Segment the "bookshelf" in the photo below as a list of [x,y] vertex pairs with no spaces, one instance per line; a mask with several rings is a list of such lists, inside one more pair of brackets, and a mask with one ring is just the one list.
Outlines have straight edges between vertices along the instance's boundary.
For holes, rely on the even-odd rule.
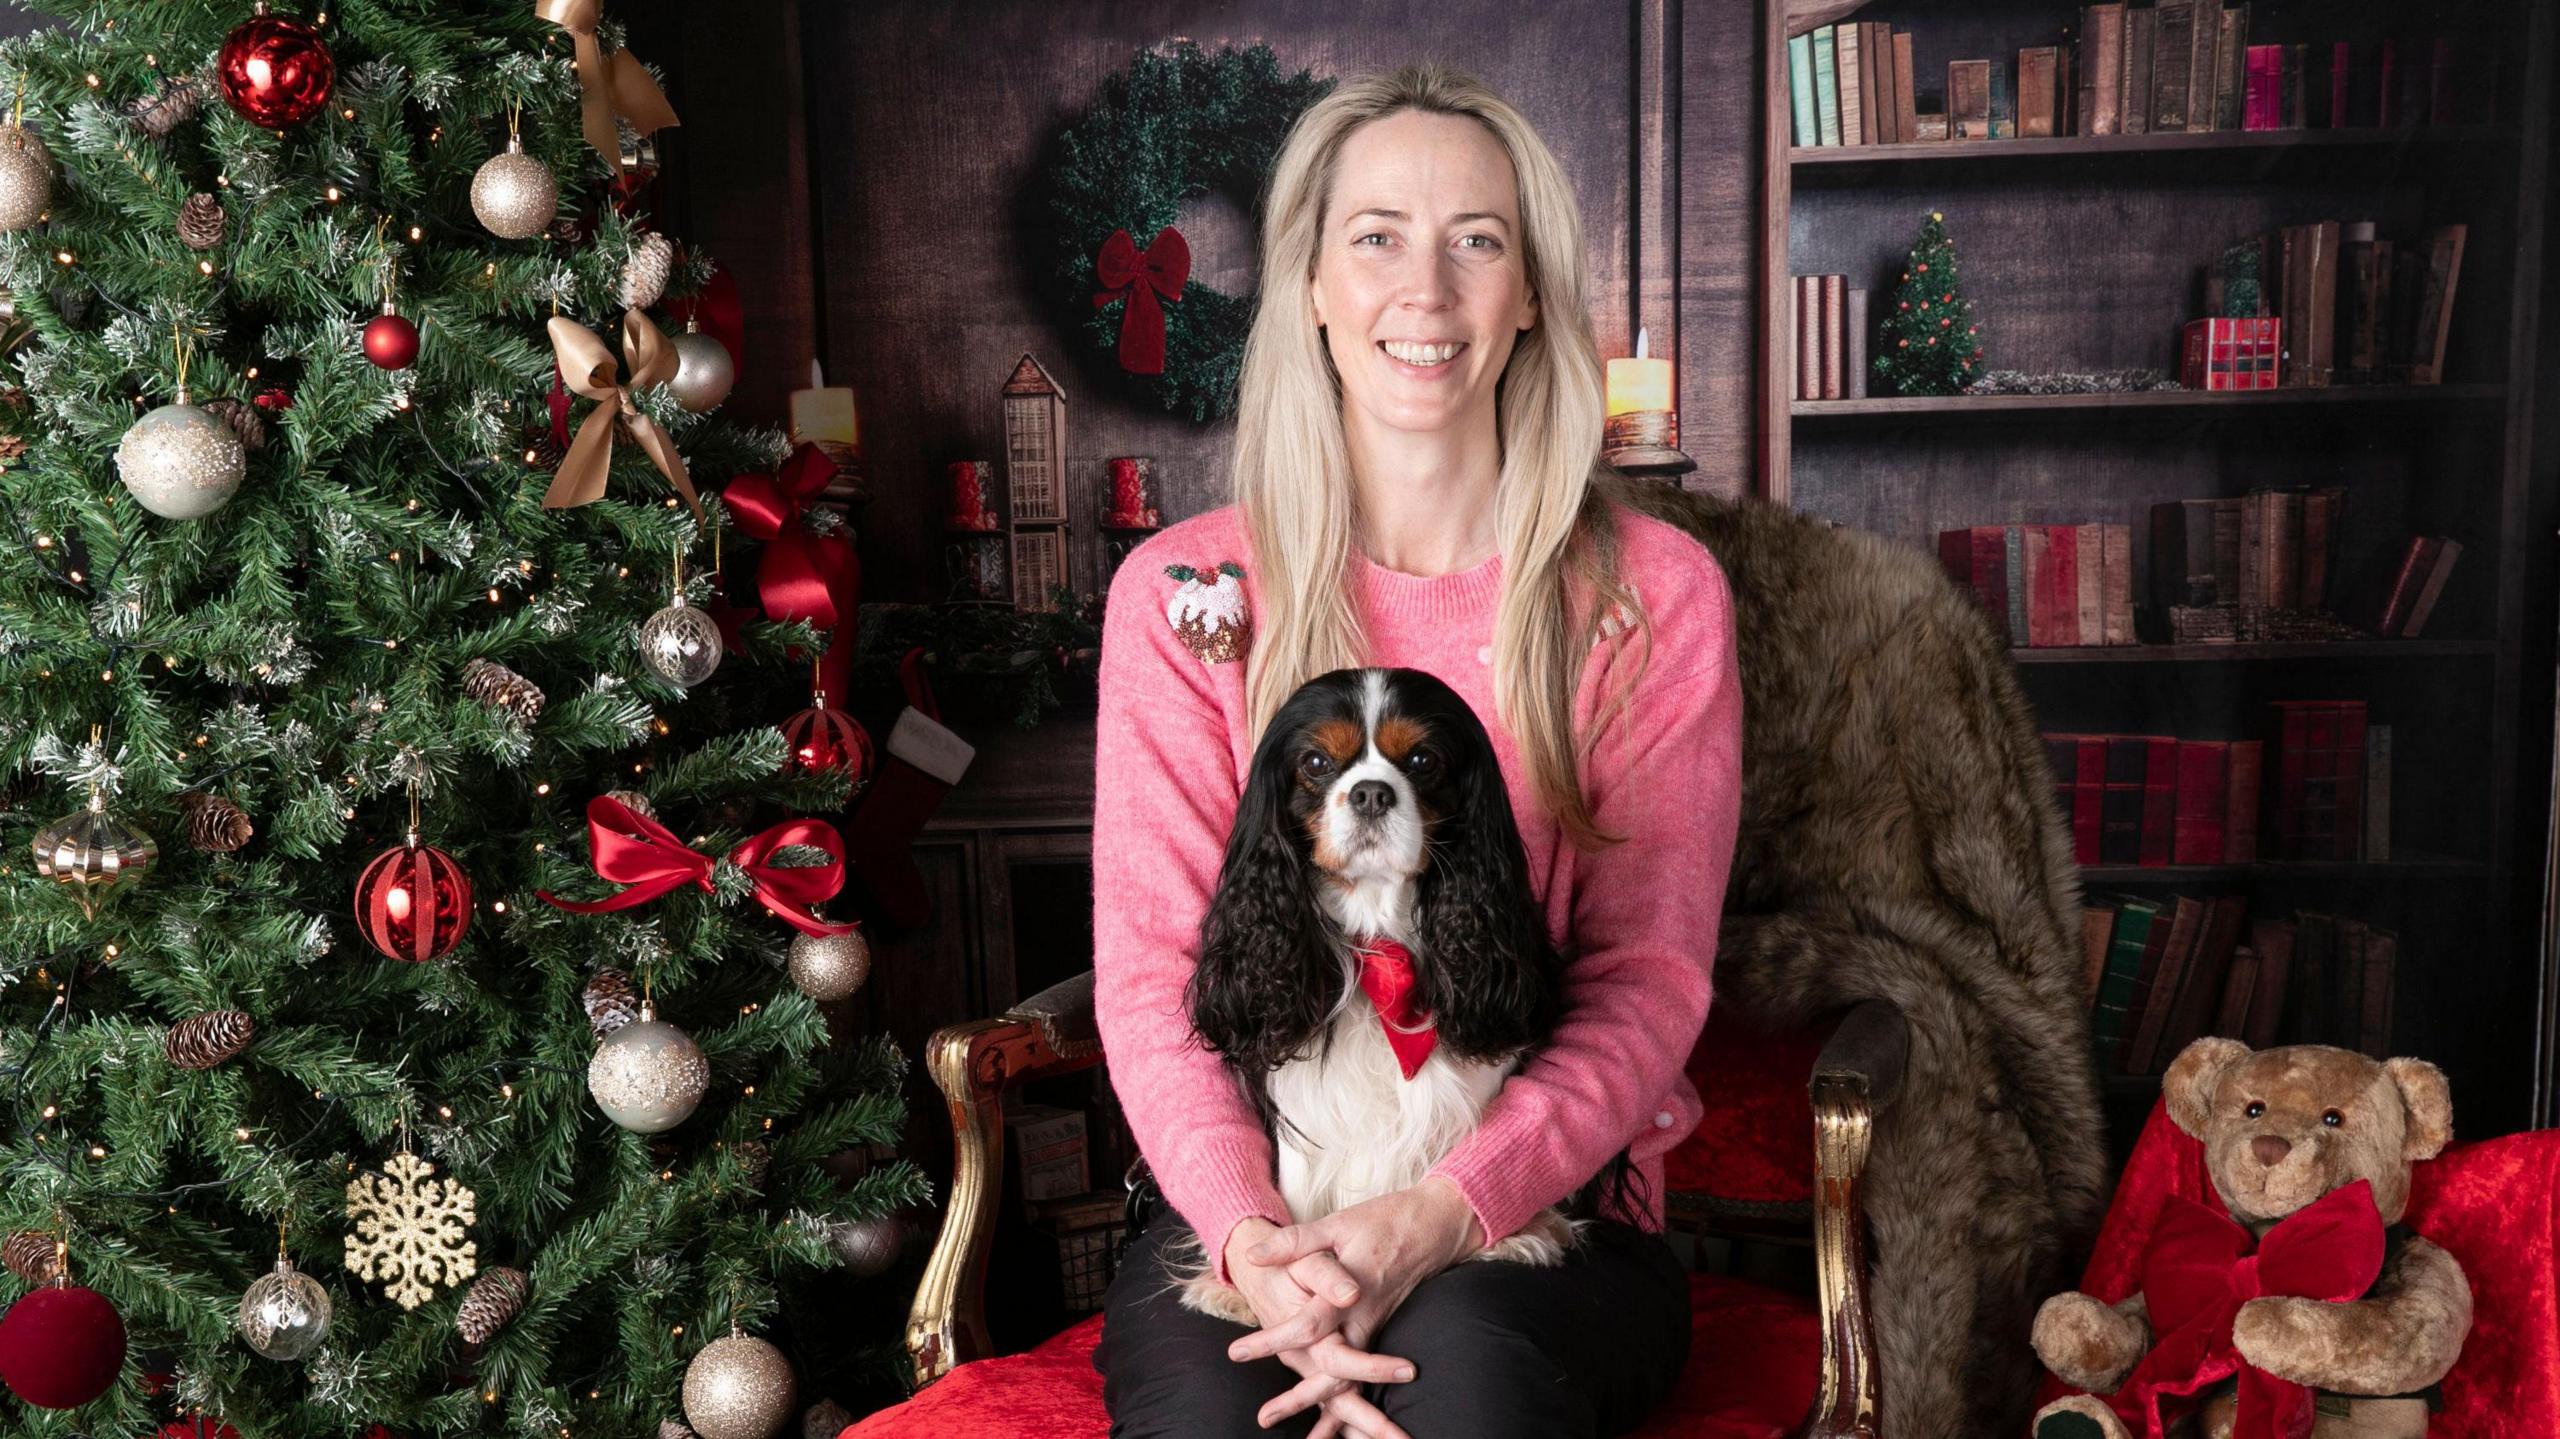
[[[2136,608],[2148,605],[2149,507],[2274,485],[2342,488],[2337,567],[2353,602],[2416,533],[2458,536],[2464,556],[2422,638],[2015,648],[2022,680],[2045,732],[2260,739],[2273,700],[2357,699],[2395,733],[2389,861],[2274,860],[2239,865],[2083,866],[2089,897],[2169,895],[2245,896],[2252,917],[2319,910],[2396,932],[2390,1047],[2446,1066],[2473,1135],[2551,1123],[2554,1058],[2537,1019],[2553,989],[2541,940],[2544,732],[2525,717],[2529,658],[2549,653],[2552,615],[2529,604],[2526,575],[2544,502],[2531,488],[2534,377],[2551,163],[2555,7],[2521,1],[2417,8],[2371,0],[2259,0],[2248,8],[2250,44],[2455,37],[2466,93],[2464,123],[2383,128],[2246,130],[1812,146],[1794,144],[1787,39],[1819,20],[1881,22],[1911,35],[1919,109],[1942,105],[1950,60],[1990,58],[2013,69],[2023,47],[2075,44],[2082,7],[2053,0],[1987,0],[1963,7],[1897,0],[1762,6],[1756,486],[1759,497],[1933,551],[1939,530],[1978,525],[2130,525]],[[2178,329],[2205,312],[2202,275],[2224,245],[2293,224],[2372,219],[2384,235],[2416,237],[2433,223],[2469,226],[2442,382],[2207,392],[1794,399],[1793,276],[1846,273],[1880,320],[1922,219],[1943,212],[1990,367],[2035,373],[2178,367]],[[2157,1079],[2106,1068],[2110,1121],[2127,1134],[2157,1093]]]

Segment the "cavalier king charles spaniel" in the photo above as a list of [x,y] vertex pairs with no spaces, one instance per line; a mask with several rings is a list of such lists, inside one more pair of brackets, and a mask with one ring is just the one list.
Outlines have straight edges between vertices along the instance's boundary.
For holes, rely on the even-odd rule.
[[[1195,1032],[1235,1073],[1275,1141],[1278,1187],[1299,1224],[1417,1183],[1474,1128],[1510,1073],[1551,1035],[1561,1008],[1563,961],[1549,940],[1529,883],[1524,850],[1487,731],[1465,701],[1439,679],[1415,669],[1340,669],[1307,682],[1281,707],[1256,748],[1186,996]],[[1551,1210],[1476,1257],[1554,1265],[1575,1236],[1562,1212]],[[1240,1292],[1215,1281],[1202,1255],[1180,1272],[1186,1306],[1248,1324],[1255,1321]]]

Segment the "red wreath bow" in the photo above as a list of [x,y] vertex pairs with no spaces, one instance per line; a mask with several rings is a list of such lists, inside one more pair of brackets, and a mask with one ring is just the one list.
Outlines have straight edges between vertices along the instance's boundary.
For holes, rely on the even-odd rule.
[[836,474],[833,460],[813,444],[802,443],[775,476],[755,474],[735,477],[720,495],[741,531],[767,544],[756,579],[766,617],[779,622],[805,621],[829,637],[819,685],[839,698],[847,692],[853,646],[849,636],[838,636],[837,626],[852,622],[859,600],[861,570],[857,552],[848,535],[813,535],[805,523],[806,509]]
[[[628,887],[606,899],[590,902],[564,901],[543,890],[537,896],[558,908],[580,914],[620,910],[649,902],[689,883],[710,893],[716,861],[683,845],[668,829],[609,795],[593,798],[587,807],[594,870],[600,877]],[[842,934],[858,928],[857,924],[824,922],[808,912],[811,906],[837,894],[843,884],[843,842],[833,827],[816,819],[797,819],[778,824],[741,842],[725,857],[751,877],[757,901],[802,932],[818,936]],[[826,864],[781,867],[770,862],[781,848],[795,845],[814,847],[828,854]]]
[[1116,230],[1104,244],[1097,261],[1097,274],[1104,291],[1093,298],[1098,308],[1125,297],[1117,355],[1124,369],[1133,374],[1160,375],[1164,372],[1166,353],[1166,321],[1162,301],[1180,302],[1192,262],[1186,240],[1174,227],[1165,226],[1142,254],[1127,230]]
[[2358,1299],[2375,1284],[2384,1262],[2385,1235],[2369,1182],[2357,1180],[2282,1220],[2259,1242],[2225,1214],[2191,1200],[2172,1198],[2161,1215],[2144,1257],[2143,1293],[2158,1342],[2109,1401],[2130,1429],[2148,1439],[2160,1439],[2169,1424],[2196,1408],[2195,1395],[2236,1372],[2239,1377],[2234,1439],[2306,1439],[2314,1423],[2313,1391],[2247,1364],[2233,1343],[2234,1322],[2245,1303],[2261,1296],[2297,1297],[2338,1304]]
[[1416,1008],[1412,996],[1416,981],[1410,950],[1392,939],[1375,939],[1364,944],[1356,951],[1361,962],[1360,987],[1377,1011],[1389,1045],[1406,1080],[1412,1080],[1436,1046],[1436,1025],[1431,1015]]

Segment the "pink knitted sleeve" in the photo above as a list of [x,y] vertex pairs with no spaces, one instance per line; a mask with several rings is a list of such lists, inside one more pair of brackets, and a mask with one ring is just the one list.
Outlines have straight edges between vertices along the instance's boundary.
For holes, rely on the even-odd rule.
[[1273,1149],[1246,1097],[1221,1061],[1198,1045],[1183,994],[1198,956],[1198,928],[1208,906],[1240,795],[1235,745],[1214,687],[1221,676],[1183,647],[1163,615],[1161,588],[1143,550],[1124,563],[1109,592],[1101,647],[1093,847],[1096,1008],[1115,1088],[1134,1134],[1167,1200],[1193,1225],[1223,1280],[1225,1238],[1242,1219],[1258,1215],[1285,1226],[1289,1213],[1272,1180]]
[[1710,559],[1685,603],[1654,612],[1653,658],[1627,709],[1605,732],[1584,773],[1598,826],[1625,842],[1579,856],[1572,900],[1572,937],[1563,1014],[1551,1044],[1508,1080],[1477,1129],[1435,1168],[1463,1191],[1492,1243],[1517,1231],[1537,1210],[1560,1203],[1638,1135],[1659,1124],[1708,1012],[1715,945],[1739,816],[1742,713],[1729,590]]

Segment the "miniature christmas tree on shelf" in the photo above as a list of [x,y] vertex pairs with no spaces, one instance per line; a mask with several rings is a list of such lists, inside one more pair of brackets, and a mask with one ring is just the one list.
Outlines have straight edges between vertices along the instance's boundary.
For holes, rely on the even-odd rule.
[[709,611],[718,505],[695,506],[689,478],[771,469],[783,443],[712,416],[729,374],[655,306],[698,289],[711,265],[646,229],[639,134],[672,121],[643,69],[579,0],[346,0],[301,17],[229,0],[32,1],[54,25],[0,46],[0,275],[9,327],[0,344],[0,832],[0,1136],[0,1369],[12,1433],[153,1434],[172,1421],[276,1439],[447,1434],[646,1435],[673,1421],[712,1439],[763,1439],[817,1397],[837,1356],[795,1341],[782,1297],[926,1196],[912,1165],[826,1165],[897,1141],[903,1061],[884,1041],[829,1047],[820,1000],[849,994],[869,965],[860,934],[818,912],[842,882],[841,840],[813,816],[844,808],[853,775],[793,765],[761,696],[794,691],[807,626],[721,625]]
[[1945,231],[1943,213],[1931,212],[1894,292],[1894,305],[1883,321],[1873,364],[1874,374],[1898,395],[1939,396],[1961,394],[1979,375],[1980,345],[1970,302],[1962,294],[1953,241]]

